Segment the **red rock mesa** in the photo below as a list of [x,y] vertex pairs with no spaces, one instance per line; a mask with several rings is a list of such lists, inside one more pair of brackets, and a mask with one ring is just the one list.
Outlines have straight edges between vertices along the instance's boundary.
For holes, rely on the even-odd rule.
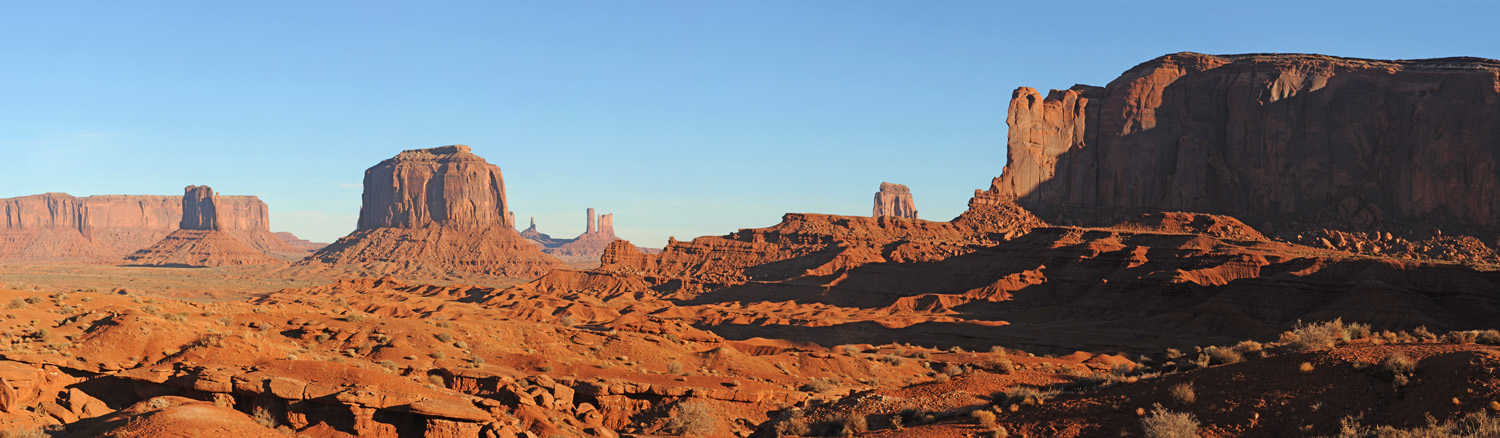
[[1190,211],[1232,215],[1253,225],[1299,223],[1350,230],[1466,230],[1494,237],[1500,219],[1500,109],[1500,61],[1475,58],[1386,61],[1297,54],[1213,55],[1177,52],[1140,64],[1102,88],[1080,85],[1043,94],[1026,87],[1016,89],[1010,104],[1007,164],[988,192],[1003,199],[1012,199],[1046,219],[1104,217],[1106,222],[1152,211]]
[[515,231],[513,217],[509,211],[500,168],[471,153],[467,145],[452,145],[438,148],[407,150],[368,169],[364,179],[363,203],[356,231],[311,255],[304,264],[316,263],[355,266],[373,274],[407,274],[461,272],[512,277],[536,277],[561,264],[557,259],[545,254]]

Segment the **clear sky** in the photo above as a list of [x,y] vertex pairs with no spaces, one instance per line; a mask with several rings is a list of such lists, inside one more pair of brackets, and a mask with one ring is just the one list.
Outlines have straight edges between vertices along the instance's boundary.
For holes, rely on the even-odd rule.
[[948,220],[960,213],[974,189],[985,188],[1004,166],[1005,109],[1015,87],[1065,88],[1077,83],[1103,85],[1131,66],[1167,53],[1308,52],[1367,58],[1500,57],[1499,9],[1487,2],[1256,2],[748,1],[528,1],[414,2],[302,1],[55,1],[0,2],[0,198],[55,191],[73,194],[181,194],[185,185],[208,184],[224,195],[258,194],[271,208],[273,229],[328,243],[354,229],[359,208],[363,170],[405,149],[465,144],[503,170],[513,210],[522,224],[534,215],[542,232],[568,238],[583,232],[585,207],[615,213],[616,233],[643,246],[663,246],[667,237],[689,238],[775,224],[785,211],[869,215],[873,195],[882,180],[910,185],[923,219]]

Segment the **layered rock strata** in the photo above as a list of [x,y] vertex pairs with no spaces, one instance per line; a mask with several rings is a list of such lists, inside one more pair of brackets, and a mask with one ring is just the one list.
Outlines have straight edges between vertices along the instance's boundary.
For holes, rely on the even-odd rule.
[[1500,221],[1500,139],[1500,61],[1472,58],[1388,61],[1291,54],[1213,55],[1177,52],[1138,65],[1104,87],[1078,86],[1045,94],[1023,87],[1014,92],[1007,119],[1010,128],[1006,169],[993,182],[988,194],[1017,202],[1045,218],[1108,216],[1118,218],[1153,211],[1191,211],[1233,215],[1254,225],[1301,222],[1360,231],[1405,226],[1429,231],[1439,227],[1494,236]]
[[454,145],[428,149],[407,150],[368,169],[365,174],[363,201],[357,230],[311,255],[303,264],[317,263],[358,267],[369,274],[424,275],[434,272],[468,273],[512,277],[536,277],[561,264],[558,260],[544,253],[514,229],[514,220],[508,209],[500,168],[471,153],[468,146]]
[[303,254],[269,231],[268,220],[243,220],[248,217],[267,218],[265,203],[226,203],[208,186],[188,186],[182,199],[182,217],[179,228],[152,246],[138,251],[125,258],[128,263],[151,266],[208,267],[272,263],[294,260]]
[[891,216],[913,219],[917,219],[917,211],[914,204],[914,200],[907,186],[900,184],[882,182],[879,190],[875,195],[872,215],[876,217]]
[[[38,261],[85,260],[116,260],[159,241],[178,228],[182,220],[182,198],[177,196],[135,195],[106,195],[75,197],[61,192],[0,199],[0,260]],[[266,205],[255,196],[223,196],[218,198],[219,219],[232,229],[247,229],[269,224]]]

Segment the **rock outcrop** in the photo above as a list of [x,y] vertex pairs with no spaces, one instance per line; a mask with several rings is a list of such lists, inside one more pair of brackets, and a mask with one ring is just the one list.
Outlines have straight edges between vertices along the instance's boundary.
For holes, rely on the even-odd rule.
[[1104,87],[1077,86],[1042,94],[1030,88],[1016,89],[1010,104],[1007,164],[986,195],[1015,201],[1045,218],[1127,217],[1142,212],[1191,211],[1233,215],[1254,225],[1300,223],[1357,230],[1390,228],[1459,230],[1494,236],[1500,221],[1500,127],[1500,61],[1472,58],[1388,61],[1291,54],[1213,55],[1177,52],[1138,65]]
[[407,150],[370,168],[365,175],[363,201],[357,230],[313,254],[301,264],[323,264],[353,266],[372,276],[384,274],[428,276],[433,274],[464,273],[513,277],[537,277],[562,264],[514,231],[514,219],[508,209],[500,168],[471,153],[469,146],[456,145],[427,149]]
[[380,228],[418,228],[434,225],[456,228],[468,228],[493,226],[514,227],[514,221],[509,212],[500,168],[471,153],[467,145],[453,145],[435,148],[408,150],[369,169],[365,172],[363,200],[358,226],[359,231]]
[[[294,260],[305,254],[287,245],[285,241],[270,232],[266,205],[257,199],[255,203],[227,203],[207,186],[188,186],[182,199],[182,217],[179,228],[152,246],[138,251],[125,258],[128,263],[149,266],[210,267],[273,263]],[[248,221],[244,218],[262,218]]]
[[[118,259],[159,241],[178,228],[182,220],[182,198],[177,196],[133,195],[108,195],[76,197],[62,193],[49,193],[0,200],[0,260],[41,261]],[[247,229],[269,223],[266,205],[255,196],[223,196],[218,199],[218,218],[232,229]]]
[[873,212],[873,217],[892,216],[913,219],[917,219],[917,211],[914,204],[914,200],[909,189],[905,185],[882,182],[879,191],[875,194]]

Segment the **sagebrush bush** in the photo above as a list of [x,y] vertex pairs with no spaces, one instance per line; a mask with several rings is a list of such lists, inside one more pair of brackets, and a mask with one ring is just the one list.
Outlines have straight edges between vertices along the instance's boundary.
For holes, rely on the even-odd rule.
[[1416,370],[1416,364],[1408,357],[1401,353],[1397,352],[1389,355],[1377,366],[1377,371],[1380,376],[1388,380],[1395,380],[1399,377],[1410,377]]
[[1196,394],[1191,382],[1185,382],[1173,386],[1169,388],[1168,393],[1171,399],[1180,405],[1187,405],[1196,402]]
[[1147,438],[1198,438],[1199,421],[1190,413],[1181,413],[1168,411],[1157,405],[1150,414],[1142,419],[1142,425]]
[[682,436],[707,436],[716,433],[716,420],[717,415],[707,403],[694,400],[682,403],[678,406],[677,413],[668,420],[664,427],[672,433]]
[[1014,386],[1004,391],[993,394],[992,399],[993,403],[1000,406],[1013,405],[1038,405],[1042,404],[1049,398],[1055,394],[1051,392],[1044,392],[1035,387],[1029,386]]
[[1356,418],[1346,417],[1342,420],[1340,432],[1333,438],[1488,438],[1500,436],[1500,417],[1493,416],[1480,411],[1457,418],[1439,422],[1434,417],[1428,416],[1428,425],[1407,429],[1400,429],[1390,426],[1371,427],[1362,425]]
[[[1306,324],[1299,322],[1295,325],[1293,330],[1282,333],[1280,337],[1280,342],[1287,345],[1295,351],[1304,351],[1319,350],[1333,347],[1340,340],[1350,340],[1351,336],[1348,328],[1340,319],[1318,323]],[[1363,331],[1368,336],[1368,326],[1364,326]]]
[[832,428],[831,432],[841,436],[851,436],[868,431],[868,426],[866,417],[857,413],[849,412],[845,412],[834,417],[831,424]]
[[994,412],[984,409],[980,409],[971,412],[970,414],[978,423],[981,427],[988,430],[992,430],[996,428],[996,417]]
[[1213,346],[1204,349],[1204,353],[1208,358],[1210,364],[1229,364],[1241,362],[1244,359],[1242,354],[1230,348],[1224,348]]
[[801,385],[800,390],[807,392],[816,392],[820,393],[830,390],[836,386],[836,382],[829,378],[816,378],[810,380],[807,384]]
[[786,420],[776,424],[775,431],[777,436],[806,436],[811,430],[802,410],[796,408],[789,412]]
[[1263,345],[1259,342],[1250,340],[1242,341],[1232,347],[1232,350],[1240,354],[1245,358],[1257,358],[1264,357]]
[[1420,326],[1413,330],[1412,329],[1412,334],[1418,339],[1423,342],[1433,342],[1438,340],[1438,336],[1430,331],[1424,326]]

